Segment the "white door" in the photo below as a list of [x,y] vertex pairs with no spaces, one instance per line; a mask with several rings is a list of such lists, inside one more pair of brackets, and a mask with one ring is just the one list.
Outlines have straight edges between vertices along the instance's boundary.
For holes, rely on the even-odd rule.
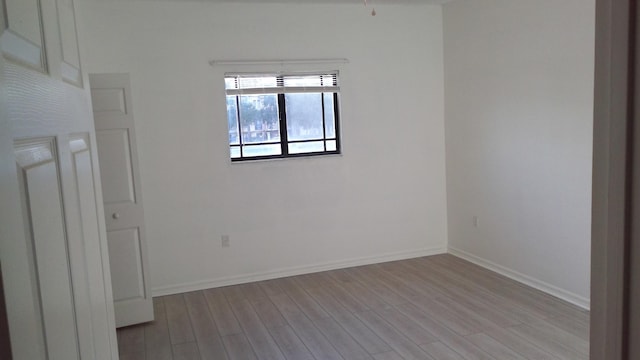
[[131,98],[129,74],[90,74],[90,80],[98,150],[100,164],[108,243],[111,265],[111,272],[117,327],[125,326],[153,320],[153,304],[150,292],[144,222],[144,218]]
[[89,91],[82,73],[76,32],[73,0],[0,0],[0,262],[12,356],[16,360],[118,359],[108,254],[102,208],[98,206],[102,201]]

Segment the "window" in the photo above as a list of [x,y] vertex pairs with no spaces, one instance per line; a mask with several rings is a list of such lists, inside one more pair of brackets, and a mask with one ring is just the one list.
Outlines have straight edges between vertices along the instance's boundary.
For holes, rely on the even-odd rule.
[[286,75],[226,74],[225,79],[227,115],[228,121],[230,154],[232,161],[259,159],[280,158],[340,153],[338,98],[339,89],[337,72],[325,73]]

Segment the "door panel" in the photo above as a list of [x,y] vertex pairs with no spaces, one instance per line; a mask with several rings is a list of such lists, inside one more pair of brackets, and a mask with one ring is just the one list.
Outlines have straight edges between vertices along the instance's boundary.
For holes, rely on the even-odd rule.
[[[80,235],[81,239],[78,245],[73,247],[79,252],[71,258],[78,259],[78,267],[84,267],[80,273],[87,274],[77,281],[86,281],[84,288],[88,289],[88,304],[102,304],[97,310],[79,313],[79,317],[89,322],[88,328],[79,329],[82,337],[83,331],[97,339],[109,339],[109,316],[105,302],[106,294],[103,286],[98,285],[104,282],[102,270],[104,265],[102,261],[89,262],[84,259],[100,259],[100,245],[101,241],[99,228],[92,156],[88,133],[72,135],[69,140],[69,146],[72,157],[73,172],[76,184],[79,214],[82,226]],[[93,358],[86,353],[94,353],[95,358],[100,358],[99,354],[107,354],[109,350],[108,342],[102,341],[95,342],[90,339],[81,340],[82,358]],[[83,349],[82,344],[87,344]]]
[[7,29],[0,35],[2,38],[2,52],[6,55],[25,64],[43,71],[46,70],[42,22],[40,0],[6,0],[6,25]]
[[[68,234],[69,261],[71,272],[76,313],[76,323],[78,331],[78,337],[80,353],[82,359],[88,359],[95,356],[92,313],[90,291],[91,285],[89,281],[86,246],[87,242],[96,241],[95,237],[91,238],[90,230],[98,230],[91,228],[90,223],[87,223],[87,232],[82,225],[74,230],[69,229]],[[76,197],[78,200],[73,209],[72,213],[67,213],[67,216],[74,216],[76,219],[81,220],[82,209],[80,209],[80,183],[83,173],[82,163],[78,161],[79,149],[78,143],[81,139],[69,140],[69,146],[73,157],[71,161],[75,192]]]
[[98,114],[102,116],[122,116],[128,114],[125,105],[125,88],[107,88],[105,89],[92,89],[92,97],[94,114]]
[[129,137],[128,129],[114,129],[112,130],[102,130],[97,133],[98,149],[101,173],[103,177],[102,187],[103,191],[103,199],[105,204],[131,203],[135,203],[134,185]]
[[153,304],[150,291],[145,238],[143,205],[137,155],[134,121],[132,110],[129,80],[128,74],[91,74],[90,80],[99,157],[107,233],[111,265],[112,283],[116,315],[116,323],[118,327],[153,320]]
[[26,40],[31,42],[36,45],[42,45],[42,32],[40,18],[40,2],[37,0],[7,0],[6,3],[7,16],[9,25],[9,29],[23,37]]
[[113,259],[112,263],[112,272],[113,290],[114,298],[125,301],[127,300],[140,299],[145,297],[140,245],[139,228],[110,231],[107,233],[110,259]]
[[58,171],[58,163],[53,139],[42,139],[34,141],[21,141],[16,144],[16,157],[19,170],[19,180],[22,185],[21,197],[30,235],[27,239],[31,244],[32,255],[31,284],[38,295],[40,312],[39,326],[43,329],[46,341],[38,341],[41,348],[44,344],[44,349],[49,359],[79,359],[78,333],[75,321],[75,314],[70,275],[67,237],[65,228]]
[[82,80],[77,36],[73,0],[56,0],[56,6],[59,19],[59,27],[61,50],[61,73],[63,80],[75,85],[82,86]]

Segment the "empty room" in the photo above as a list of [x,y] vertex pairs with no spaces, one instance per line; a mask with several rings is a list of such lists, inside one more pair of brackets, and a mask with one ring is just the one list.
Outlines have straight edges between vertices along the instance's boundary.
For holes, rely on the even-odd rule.
[[[607,14],[591,0],[0,0],[0,43],[2,191],[0,314],[0,357],[20,359],[354,359],[615,359],[607,355],[628,345],[630,296],[632,267],[623,245],[621,267],[592,261],[600,230],[631,229],[629,212],[610,227],[597,219],[616,219],[612,203],[603,207],[597,191],[599,168],[614,179],[616,166],[598,166],[599,154],[619,154],[594,148],[600,133],[624,151],[633,151],[613,133],[593,131],[598,112],[598,43],[597,14]],[[621,313],[618,332],[602,325]],[[592,285],[604,290],[594,306]],[[627,195],[608,197],[624,204]],[[608,215],[592,216],[605,207]]]

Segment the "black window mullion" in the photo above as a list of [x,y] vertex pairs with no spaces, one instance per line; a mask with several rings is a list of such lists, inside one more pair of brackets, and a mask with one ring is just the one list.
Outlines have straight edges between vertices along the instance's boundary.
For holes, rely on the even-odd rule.
[[339,116],[339,112],[337,111],[338,107],[338,93],[334,92],[333,95],[333,101],[334,123],[334,127],[336,146],[336,152],[341,153],[340,135],[339,126],[340,121]]
[[327,146],[326,141],[327,143],[326,130],[325,111],[324,93],[320,93],[321,98],[322,118],[323,141],[324,151],[327,151]]
[[[243,145],[242,130],[240,118],[240,108],[239,95],[235,95],[236,105],[236,116],[238,131],[239,138],[240,158],[244,158],[243,149]],[[236,81],[237,83],[237,79],[236,77]]]
[[285,104],[285,94],[281,92],[278,96],[278,102],[279,122],[280,130],[281,148],[281,152],[282,156],[288,156],[288,139],[287,128]]

